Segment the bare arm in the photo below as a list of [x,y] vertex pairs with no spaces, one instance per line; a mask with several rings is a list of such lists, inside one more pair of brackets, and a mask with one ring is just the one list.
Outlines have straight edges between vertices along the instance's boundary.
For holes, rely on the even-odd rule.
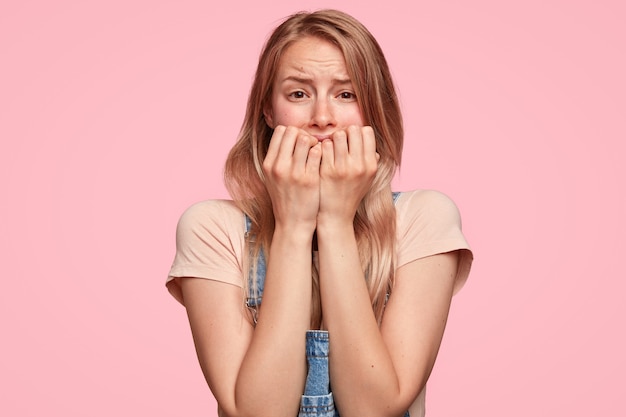
[[310,246],[300,245],[300,250],[287,239],[275,236],[268,264],[262,309],[259,314],[256,330],[250,323],[243,306],[241,289],[232,285],[204,279],[185,278],[180,280],[199,361],[206,379],[224,415],[229,416],[262,416],[264,411],[271,416],[296,416],[304,384],[306,368],[304,335],[309,323],[311,291],[310,278]]
[[276,224],[269,253],[262,306],[255,329],[246,318],[240,288],[226,284],[196,279],[182,279],[182,289],[200,363],[207,381],[218,402],[222,416],[292,416],[297,415],[306,375],[305,344],[305,333],[309,326],[311,311],[311,244],[319,202],[319,165],[321,150],[316,140],[298,129],[279,127],[275,129],[263,167],[273,206]]
[[328,329],[331,342],[330,371],[334,397],[342,416],[401,416],[418,395],[426,382],[434,363],[446,323],[458,261],[457,253],[442,254],[414,261],[398,269],[395,287],[387,307],[382,325],[379,329],[375,319],[359,258],[353,226],[354,214],[376,171],[375,145],[372,129],[351,127],[347,131],[347,136],[335,134],[333,142],[324,141],[321,174],[321,194],[317,228],[320,265],[320,286],[325,325]]
[[356,251],[356,244],[351,245],[348,236],[345,240],[335,235],[331,241],[335,245],[325,245],[319,237],[322,284],[322,298],[325,322],[329,331],[332,349],[330,359],[331,382],[335,399],[342,416],[401,416],[415,399],[425,384],[433,367],[443,334],[449,309],[458,257],[456,252],[438,255],[414,261],[397,270],[395,287],[386,309],[380,330],[376,322]]

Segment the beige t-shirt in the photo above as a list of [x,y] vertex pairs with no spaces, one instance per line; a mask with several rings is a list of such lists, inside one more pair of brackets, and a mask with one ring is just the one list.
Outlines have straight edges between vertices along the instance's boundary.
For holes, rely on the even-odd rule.
[[[247,276],[243,270],[245,219],[243,214],[232,201],[222,200],[209,200],[197,203],[186,210],[179,220],[176,236],[176,255],[166,282],[168,290],[180,303],[185,304],[178,280],[182,277],[190,277],[210,279],[242,287],[243,281]],[[469,246],[461,231],[461,219],[458,209],[452,200],[440,192],[429,190],[402,192],[396,202],[397,224],[397,264],[398,268],[412,261],[432,255],[459,250],[460,258],[454,289],[455,293],[459,291],[468,277],[473,257]],[[411,417],[424,416],[424,390],[409,409]]]

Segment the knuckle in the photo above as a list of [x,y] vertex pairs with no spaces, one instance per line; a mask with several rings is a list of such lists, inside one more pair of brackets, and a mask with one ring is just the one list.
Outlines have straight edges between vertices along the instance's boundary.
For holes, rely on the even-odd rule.
[[375,164],[372,164],[368,165],[367,173],[369,177],[374,177],[377,171],[377,165]]
[[318,146],[314,146],[310,148],[309,152],[309,156],[316,157],[317,157],[321,156],[322,152],[320,147]]
[[296,141],[296,143],[297,145],[308,146],[310,142],[309,138],[310,139],[308,135],[301,133],[297,136]]
[[280,140],[284,135],[285,129],[285,127],[281,125],[275,127],[270,140],[271,143],[272,139],[276,139]]
[[354,169],[354,175],[358,177],[365,177],[368,172],[364,165],[360,165]]
[[267,173],[272,177],[278,180],[281,180],[287,177],[288,173],[286,169],[285,168],[284,164],[276,163],[272,164],[267,167]]
[[272,167],[272,172],[275,176],[279,178],[286,177],[287,175],[287,171],[283,165],[281,164],[277,164]]
[[333,139],[334,140],[338,140],[345,139],[347,135],[345,130],[338,130],[332,135]]
[[293,126],[287,126],[284,131],[285,135],[297,135],[299,131],[299,129]]

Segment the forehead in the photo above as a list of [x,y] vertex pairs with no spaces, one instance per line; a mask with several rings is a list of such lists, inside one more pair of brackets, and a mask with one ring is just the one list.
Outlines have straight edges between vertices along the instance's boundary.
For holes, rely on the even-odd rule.
[[336,75],[347,76],[347,71],[343,54],[339,48],[330,42],[316,37],[306,37],[296,41],[287,47],[280,59],[277,70],[279,78],[286,73],[295,73],[314,75],[319,75],[325,73],[333,73]]

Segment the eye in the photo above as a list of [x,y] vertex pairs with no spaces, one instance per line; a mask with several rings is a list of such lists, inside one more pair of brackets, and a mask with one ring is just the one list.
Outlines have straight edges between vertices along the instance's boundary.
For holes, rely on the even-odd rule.
[[288,96],[290,97],[290,98],[298,100],[300,99],[304,99],[306,96],[305,92],[301,91],[302,90],[299,90],[291,92]]
[[353,93],[349,91],[345,91],[341,93],[340,93],[339,97],[340,99],[349,101],[356,100],[356,95]]

